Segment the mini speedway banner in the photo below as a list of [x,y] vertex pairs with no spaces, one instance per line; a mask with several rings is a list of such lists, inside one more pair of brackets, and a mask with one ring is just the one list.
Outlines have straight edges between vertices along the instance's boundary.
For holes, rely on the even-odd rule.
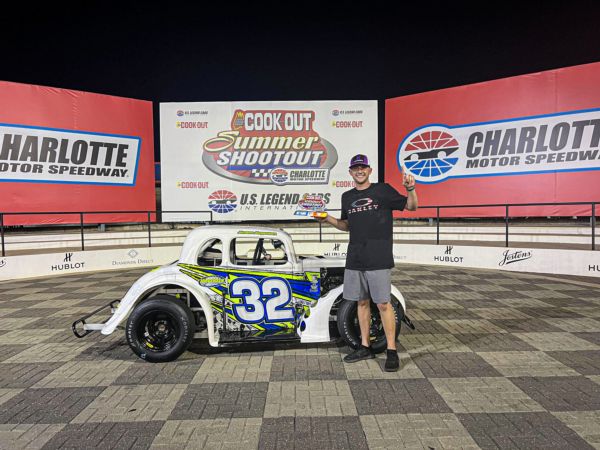
[[[0,184],[2,188],[0,213],[69,211],[90,213],[83,216],[86,223],[98,223],[147,220],[147,214],[115,213],[93,213],[97,211],[116,211],[155,210],[152,102],[54,88],[5,82],[0,82],[0,97],[5,107],[0,111]],[[4,216],[4,224],[79,223],[79,214],[18,215],[8,214]]]
[[377,181],[377,101],[315,101],[309,102],[190,103],[166,103],[160,105],[161,149],[161,190],[163,211],[177,211],[163,216],[167,220],[210,220],[219,221],[242,220],[285,220],[309,217],[313,211],[306,207],[307,199],[322,199],[321,209],[340,209],[341,193],[353,187],[353,183],[348,173],[348,163],[353,154],[362,153],[368,155],[373,167],[372,181]]
[[[600,63],[595,63],[392,99],[386,102],[386,180],[401,190],[402,172],[413,174],[418,184],[419,202],[423,205],[434,205],[573,202],[580,201],[598,201],[600,190],[600,84]],[[545,216],[590,215],[590,206],[537,206],[511,208],[511,216]],[[496,216],[504,214],[504,208],[487,207],[442,210],[442,216]],[[412,215],[422,217],[435,216],[436,211],[423,209]]]

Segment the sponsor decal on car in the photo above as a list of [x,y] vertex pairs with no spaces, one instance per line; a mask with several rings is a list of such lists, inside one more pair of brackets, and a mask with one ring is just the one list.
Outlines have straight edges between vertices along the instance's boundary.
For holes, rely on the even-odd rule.
[[[320,272],[307,272],[303,274],[293,274],[270,271],[261,271],[238,269],[222,269],[185,264],[177,264],[180,271],[211,291],[211,305],[218,318],[225,314],[228,326],[237,328],[241,325],[258,330],[277,330],[294,328],[296,319],[303,316],[295,311],[294,304],[303,312],[316,305],[320,296]],[[215,283],[219,278],[222,283]],[[206,283],[207,278],[212,281]],[[253,232],[246,233],[258,234]]]

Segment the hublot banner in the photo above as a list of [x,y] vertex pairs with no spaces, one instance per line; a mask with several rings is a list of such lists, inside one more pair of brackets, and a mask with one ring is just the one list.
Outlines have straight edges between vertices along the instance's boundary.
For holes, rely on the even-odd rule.
[[74,253],[68,251],[65,255],[61,264],[57,264],[51,265],[51,271],[61,271],[77,269],[82,269],[85,265],[85,261],[79,261],[73,260]]
[[434,262],[451,263],[456,263],[458,264],[463,263],[463,256],[452,255],[453,250],[455,246],[447,245],[443,255],[436,255],[432,258]]

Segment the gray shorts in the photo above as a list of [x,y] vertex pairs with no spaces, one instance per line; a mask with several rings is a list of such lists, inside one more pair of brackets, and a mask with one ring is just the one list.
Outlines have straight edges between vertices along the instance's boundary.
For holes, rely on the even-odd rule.
[[354,301],[372,299],[374,303],[385,303],[390,301],[391,297],[391,269],[387,269],[367,271],[362,271],[345,269],[344,280],[343,297],[347,300]]

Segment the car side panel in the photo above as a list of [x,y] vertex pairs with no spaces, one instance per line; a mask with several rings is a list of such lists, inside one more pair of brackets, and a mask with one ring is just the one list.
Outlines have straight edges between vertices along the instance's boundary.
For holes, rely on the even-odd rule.
[[[239,311],[248,311],[253,312],[256,308],[248,303],[254,295],[260,295],[258,307],[264,307],[265,311],[269,310],[269,303],[275,301],[273,292],[263,292],[268,280],[280,280],[280,285],[289,286],[289,293],[285,303],[280,305],[275,309],[280,312],[298,306],[303,310],[307,310],[318,303],[320,295],[320,272],[307,272],[300,274],[296,274],[274,270],[262,270],[221,267],[206,267],[189,264],[178,264],[179,271],[184,275],[212,293],[210,297],[210,306],[221,328],[224,315],[226,319],[226,330],[231,331],[242,329],[251,329],[265,331],[278,331],[295,329],[297,317],[295,310],[293,316],[285,320],[270,320],[268,313],[257,320],[246,320],[240,316]],[[256,286],[254,290],[246,289],[241,291],[247,292],[247,296],[242,295],[238,292],[232,292],[232,286],[241,280],[245,280],[248,287]],[[278,289],[276,293],[281,294],[282,289]]]

